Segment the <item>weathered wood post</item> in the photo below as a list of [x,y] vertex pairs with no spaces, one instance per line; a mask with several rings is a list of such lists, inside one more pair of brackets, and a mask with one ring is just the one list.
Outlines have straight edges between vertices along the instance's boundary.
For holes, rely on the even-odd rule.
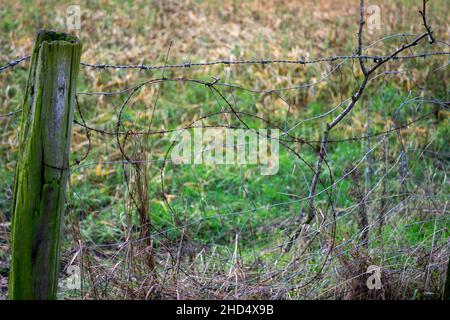
[[81,53],[81,44],[77,37],[63,33],[50,31],[39,31],[37,35],[31,61],[27,86],[25,94],[20,135],[20,146],[15,181],[12,224],[12,265],[9,277],[9,299],[55,299],[58,283],[60,230],[65,200],[65,190],[68,174],[70,143],[76,85]]

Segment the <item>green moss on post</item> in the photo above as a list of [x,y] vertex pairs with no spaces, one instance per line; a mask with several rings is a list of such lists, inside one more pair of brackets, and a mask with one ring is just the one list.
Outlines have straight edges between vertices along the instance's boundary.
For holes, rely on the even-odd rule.
[[80,63],[81,43],[75,36],[51,31],[40,31],[37,35],[31,61],[28,81],[24,101],[20,137],[20,146],[15,181],[12,226],[12,267],[9,278],[9,299],[55,299],[58,283],[60,230],[64,206],[65,190],[68,175],[69,155],[76,83]]

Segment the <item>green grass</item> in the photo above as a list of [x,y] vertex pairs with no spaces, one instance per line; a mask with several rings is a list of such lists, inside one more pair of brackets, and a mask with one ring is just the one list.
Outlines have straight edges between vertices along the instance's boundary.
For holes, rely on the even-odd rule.
[[[393,131],[379,144],[382,135],[369,139],[329,143],[327,150],[330,174],[325,166],[321,178],[326,186],[338,180],[357,164],[358,177],[348,177],[329,189],[337,213],[335,253],[331,265],[343,267],[339,255],[352,260],[352,250],[358,249],[375,264],[398,264],[391,269],[393,274],[401,273],[405,264],[416,270],[423,270],[421,256],[426,258],[432,247],[443,249],[430,254],[440,263],[444,260],[449,221],[445,205],[449,190],[446,182],[449,148],[448,111],[442,110],[397,133]],[[279,256],[279,250],[270,250],[285,243],[298,228],[308,189],[313,174],[303,160],[314,166],[317,158],[316,150],[306,145],[287,144],[301,154],[302,161],[280,146],[279,172],[272,176],[263,176],[258,165],[166,165],[164,179],[165,189],[161,190],[160,163],[171,144],[167,136],[131,137],[124,144],[129,156],[142,145],[152,161],[147,167],[149,204],[148,212],[153,224],[153,245],[163,266],[167,247],[176,250],[182,235],[196,255],[203,249],[209,253],[215,245],[226,269],[231,267],[236,237],[239,233],[239,254],[245,266],[261,263],[262,268],[248,267],[249,271],[264,274]],[[324,7],[332,17],[311,18],[312,12],[298,12],[285,4],[278,7],[267,5],[262,12],[254,9],[250,3],[225,2],[223,12],[218,12],[213,1],[199,1],[161,7],[129,1],[96,1],[83,5],[87,13],[80,36],[85,43],[83,61],[124,64],[164,64],[170,41],[174,44],[168,56],[168,64],[233,57],[242,59],[288,57],[294,60],[311,52],[311,58],[354,52],[354,18]],[[139,219],[123,174],[134,176],[133,166],[122,164],[115,137],[91,131],[91,146],[87,158],[71,172],[63,247],[65,261],[69,262],[81,239],[84,246],[96,248],[87,253],[96,264],[109,266],[127,259],[124,251],[103,251],[101,246],[121,243],[138,237]],[[238,111],[256,114],[283,128],[328,111],[357,88],[362,76],[354,73],[358,67],[347,63],[325,83],[312,88],[260,95],[243,90],[216,86]],[[152,130],[166,130],[180,128],[205,115],[229,109],[226,103],[205,86],[192,83],[167,82],[159,86],[145,86],[139,90],[122,114],[120,130],[146,131],[157,95],[158,101],[152,124]],[[436,109],[431,103],[401,104],[408,98],[422,94],[406,76],[380,78],[371,82],[361,102],[332,133],[331,140],[348,139],[378,133],[409,122]],[[281,65],[193,68],[186,70],[166,70],[163,75],[168,78],[181,77],[211,81],[211,76],[250,88],[264,89],[309,83],[319,78],[333,65],[321,64],[312,66]],[[0,64],[30,50],[35,27],[61,29],[61,19],[56,19],[65,9],[65,4],[46,3],[37,8],[32,1],[0,7],[0,32],[6,36],[0,42],[2,53]],[[20,115],[0,120],[3,142],[0,146],[0,222],[8,223],[17,146],[13,141],[17,134]],[[97,71],[82,67],[77,91],[120,91],[152,78],[162,78],[162,71]],[[127,95],[102,97],[79,95],[84,118],[89,126],[111,132],[115,132],[118,112]],[[428,60],[407,64],[393,63],[392,69],[408,68],[416,82],[426,87],[425,98],[448,100],[446,71],[432,72],[447,60],[437,57],[438,63]],[[16,110],[21,107],[28,69],[23,65],[0,75],[0,114]],[[320,269],[324,249],[330,240],[331,228],[329,223],[304,255],[310,254],[305,272],[292,278],[291,283],[300,282]],[[354,195],[355,187],[372,190],[367,200],[367,212],[372,226],[369,248],[361,251],[358,238],[358,198]],[[381,33],[368,33],[366,41],[378,38],[392,31],[410,31],[411,18],[413,10],[408,6],[398,20],[394,13],[386,9],[385,28]],[[291,131],[293,135],[309,141],[319,141],[325,124],[336,116],[343,107],[325,117],[309,121]],[[402,150],[400,140],[406,150],[408,173],[406,185],[413,198],[402,208],[401,201],[399,158]],[[75,124],[71,160],[82,158],[88,149],[84,129]],[[324,186],[318,184],[315,204],[331,224],[332,216]],[[377,232],[377,221],[383,197],[388,214],[380,239]],[[324,271],[324,288],[340,282],[330,265]],[[244,122],[251,128],[269,127],[256,118],[243,115]],[[5,232],[0,253],[2,262],[7,260],[9,235]],[[203,125],[225,124],[223,115],[204,119]],[[291,252],[279,261],[279,268],[286,267],[295,253]],[[236,24],[245,29],[236,35],[228,33]],[[234,126],[243,125],[230,114],[226,116]],[[446,29],[436,22],[436,34],[445,34]],[[390,41],[381,51],[397,45],[400,41]],[[439,284],[439,269],[433,269],[435,282]],[[436,10],[440,3],[433,6],[436,21],[442,18]],[[292,297],[301,297],[300,293],[294,291],[286,293]],[[375,147],[369,158],[363,158],[367,150]],[[271,21],[268,17],[283,17],[282,21]],[[165,203],[163,193],[169,200],[170,207]],[[412,281],[411,286],[419,288],[418,282]],[[181,12],[175,20],[172,12]],[[320,226],[315,220],[312,229]],[[82,120],[77,111],[74,118]],[[336,28],[345,32],[333,33]]]

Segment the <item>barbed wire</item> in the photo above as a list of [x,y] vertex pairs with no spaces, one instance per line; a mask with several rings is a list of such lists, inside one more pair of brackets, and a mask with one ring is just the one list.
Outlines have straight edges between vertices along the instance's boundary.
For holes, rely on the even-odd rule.
[[[295,60],[289,59],[262,59],[240,60],[219,60],[195,63],[189,62],[180,64],[166,65],[155,65],[133,64],[129,65],[107,64],[80,62],[81,66],[97,69],[127,69],[150,70],[177,69],[183,68],[184,69],[194,67],[204,67],[218,65],[256,65],[279,64],[298,64],[303,65],[320,63],[325,62],[333,62],[343,60],[370,60],[377,62],[389,58],[389,56],[377,55],[344,55],[340,56],[336,56],[313,59],[312,60],[302,59]],[[433,56],[446,55],[450,55],[450,52],[446,51],[435,51],[433,52],[425,52],[407,55],[393,57],[392,60],[405,60],[410,59],[425,58]],[[32,55],[27,55],[9,62],[0,68],[0,73],[30,59]]]
[[26,55],[28,56],[24,56],[15,60],[10,61],[5,65],[1,67],[0,68],[0,72],[2,72],[8,69],[12,68],[17,65],[21,63],[22,62],[29,60],[31,57],[31,55]]
[[[362,0],[358,38],[358,48],[354,54],[311,59],[290,60],[286,59],[218,60],[194,63],[167,64],[168,52],[165,65],[80,63],[83,67],[99,70],[152,70],[183,69],[221,65],[230,66],[281,64],[300,65],[333,62],[341,62],[318,81],[306,84],[268,90],[247,89],[239,85],[222,82],[218,78],[208,81],[197,79],[160,77],[156,79],[151,79],[116,92],[78,92],[75,97],[77,119],[73,122],[85,132],[87,145],[83,155],[75,160],[68,169],[74,175],[81,169],[94,165],[122,165],[123,212],[126,217],[134,207],[139,212],[140,200],[132,185],[137,183],[133,176],[140,175],[141,165],[157,163],[160,172],[158,196],[171,219],[161,226],[148,221],[138,224],[142,228],[147,228],[147,235],[136,237],[132,236],[134,221],[124,227],[126,235],[117,242],[104,244],[87,241],[87,245],[82,244],[82,235],[74,235],[74,239],[78,239],[78,254],[83,257],[83,252],[108,247],[117,247],[117,251],[108,258],[108,262],[118,256],[121,250],[133,250],[133,245],[153,246],[153,240],[161,252],[157,252],[158,259],[163,263],[165,253],[172,264],[161,272],[152,270],[164,279],[167,272],[175,270],[177,280],[179,271],[201,290],[220,290],[214,281],[214,269],[207,281],[202,282],[192,273],[189,265],[180,262],[183,244],[186,239],[192,239],[186,230],[213,219],[218,220],[249,214],[262,210],[267,210],[299,204],[301,209],[294,208],[280,224],[285,227],[283,238],[274,245],[265,247],[264,254],[270,252],[275,257],[270,265],[262,265],[259,254],[247,252],[240,257],[252,257],[256,264],[261,263],[264,273],[259,279],[259,286],[277,280],[287,286],[279,290],[302,289],[318,281],[323,271],[332,259],[342,258],[352,249],[346,246],[353,242],[356,248],[365,247],[364,242],[359,241],[367,230],[373,229],[384,220],[407,208],[411,201],[429,195],[418,195],[418,186],[412,191],[399,191],[393,195],[382,192],[380,197],[373,199],[373,195],[395,170],[403,166],[404,154],[408,149],[403,148],[400,131],[438,114],[436,110],[448,108],[450,102],[433,97],[427,98],[422,95],[404,100],[397,110],[410,103],[416,105],[416,109],[425,104],[436,107],[433,111],[421,112],[401,121],[395,119],[395,126],[386,124],[383,130],[365,130],[365,135],[331,138],[330,131],[346,117],[361,98],[367,85],[378,77],[404,73],[399,71],[374,72],[388,61],[397,61],[450,55],[447,51],[424,52],[407,55],[399,55],[427,38],[431,43],[443,43],[434,37],[426,18],[425,1],[421,13],[426,33],[415,35],[415,39],[403,45],[388,55],[363,55],[362,51],[378,42],[395,36],[389,36],[363,47],[364,8]],[[277,139],[291,157],[293,165],[299,163],[305,166],[310,175],[310,182],[301,169],[305,182],[305,193],[292,191],[279,192],[289,200],[253,203],[241,176],[239,188],[244,192],[249,205],[226,211],[214,206],[207,215],[187,218],[188,209],[184,208],[182,192],[179,207],[172,203],[169,198],[172,186],[164,181],[171,162],[168,157],[173,144],[169,148],[162,159],[140,159],[137,139],[155,135],[167,135],[181,128],[153,130],[150,124],[147,130],[133,130],[122,118],[126,108],[131,108],[134,95],[141,88],[171,81],[202,86],[214,96],[221,111],[201,115],[181,129],[210,128],[219,128],[253,130],[245,120],[251,118],[261,122],[264,127],[280,129],[282,135]],[[364,78],[352,95],[344,100],[341,87],[340,103],[326,111],[288,126],[286,119],[285,128],[273,121],[258,114],[239,110],[232,101],[234,89],[247,90],[256,93],[275,93],[282,90],[308,88],[328,79],[330,75],[340,71],[340,66],[348,61],[359,62]],[[397,133],[403,151],[396,156],[393,163],[386,162],[377,182],[368,186],[354,204],[336,208],[336,192],[350,179],[357,185],[356,175],[373,155],[387,145],[392,133]],[[118,110],[117,121],[111,120],[103,129],[88,123],[79,100],[80,96],[110,96],[128,94]],[[342,242],[336,243],[336,228],[337,224],[370,203],[394,197],[401,199],[393,208],[383,209],[377,217]],[[350,143],[367,140],[368,148],[346,168],[339,173],[328,153],[330,144]],[[85,163],[92,149],[93,138],[91,133],[112,137],[117,160],[100,161],[93,163]],[[299,134],[295,135],[293,130],[306,122],[331,116],[336,112],[318,139],[311,139]],[[0,68],[0,72],[11,69],[29,59],[29,55],[9,62]],[[203,124],[203,120],[221,116],[226,117],[226,124]],[[305,145],[311,149],[312,160],[307,160],[296,150]],[[298,281],[297,277],[306,273],[310,259],[317,261],[315,269]],[[252,242],[271,240],[272,234],[264,231],[263,235],[259,234]],[[219,258],[222,264],[232,263],[236,257],[228,254]],[[22,108],[12,112],[1,114],[0,118],[8,118],[20,114]],[[90,280],[94,289],[103,281],[101,276]],[[240,280],[240,285],[251,285],[255,280],[251,277]],[[239,222],[234,232],[239,235],[245,226],[245,222]],[[114,271],[119,264],[115,264],[113,271],[106,274],[107,281],[115,276]],[[284,267],[278,267],[278,262],[290,254]],[[313,240],[320,244],[319,249],[311,251]],[[384,237],[379,233],[370,240],[382,241]],[[382,137],[372,146],[369,139]],[[288,119],[291,105],[279,96],[290,107],[285,117]],[[152,120],[157,104],[157,100],[153,105]],[[209,205],[202,195],[202,205]],[[290,252],[293,245],[298,246],[294,253]],[[90,266],[85,267],[89,274],[93,272]],[[226,94],[218,88],[230,89]],[[424,154],[428,146],[423,149],[416,149]],[[229,124],[229,118],[239,124]],[[317,218],[317,223],[311,223],[313,218]],[[423,94],[425,90],[416,84]],[[226,246],[213,242],[214,246]],[[69,211],[73,209],[68,200]],[[185,221],[178,220],[184,215]],[[77,197],[76,191],[70,190]]]

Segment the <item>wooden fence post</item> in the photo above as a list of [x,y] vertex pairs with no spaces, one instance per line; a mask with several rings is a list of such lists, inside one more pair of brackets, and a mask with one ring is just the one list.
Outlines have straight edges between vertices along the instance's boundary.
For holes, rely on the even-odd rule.
[[15,179],[11,242],[12,264],[9,279],[9,299],[55,299],[58,285],[60,232],[65,200],[65,191],[68,174],[71,133],[76,85],[81,53],[81,44],[77,37],[63,33],[50,31],[39,31],[37,35],[31,61],[27,86],[23,105],[19,153]]

